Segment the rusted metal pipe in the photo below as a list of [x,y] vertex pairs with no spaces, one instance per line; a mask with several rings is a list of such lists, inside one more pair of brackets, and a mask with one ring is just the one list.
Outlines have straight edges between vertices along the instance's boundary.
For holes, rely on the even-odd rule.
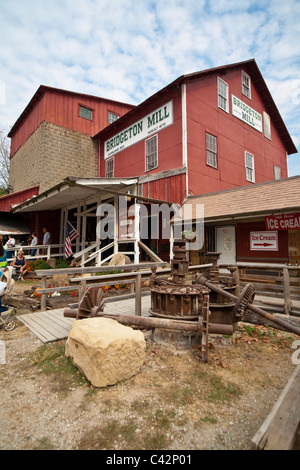
[[[271,314],[266,312],[258,307],[251,304],[247,304],[247,308],[253,312],[276,324],[284,329],[293,333],[300,336],[300,329],[288,323],[283,320],[276,317]],[[235,302],[237,301],[237,297],[234,295],[224,290],[220,287],[214,284],[209,282],[205,277],[201,276],[196,276],[196,282],[198,282],[212,290],[230,299]]]
[[65,308],[63,313],[64,317],[76,318],[78,310],[78,309]]
[[[106,314],[101,312],[97,316],[114,319],[122,324],[138,326],[149,329],[156,328],[160,328],[178,330],[182,331],[201,332],[202,330],[202,320],[200,317],[198,321],[190,321],[174,320],[164,319],[153,317],[146,317],[122,314]],[[208,327],[209,333],[229,335],[232,335],[234,331],[233,325],[229,325],[217,324],[209,323]]]

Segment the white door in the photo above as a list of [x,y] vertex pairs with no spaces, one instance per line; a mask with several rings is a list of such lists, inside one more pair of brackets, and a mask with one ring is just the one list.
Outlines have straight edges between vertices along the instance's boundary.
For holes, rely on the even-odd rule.
[[236,264],[236,243],[235,226],[221,226],[216,228],[216,251],[221,253],[218,264]]

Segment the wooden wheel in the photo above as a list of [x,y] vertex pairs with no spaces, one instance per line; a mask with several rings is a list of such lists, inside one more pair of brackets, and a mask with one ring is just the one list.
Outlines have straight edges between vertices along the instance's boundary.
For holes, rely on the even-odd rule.
[[104,308],[104,301],[102,289],[98,287],[92,286],[87,289],[78,307],[77,315],[76,316],[76,320],[86,318],[91,318],[97,316],[98,313],[103,312]]

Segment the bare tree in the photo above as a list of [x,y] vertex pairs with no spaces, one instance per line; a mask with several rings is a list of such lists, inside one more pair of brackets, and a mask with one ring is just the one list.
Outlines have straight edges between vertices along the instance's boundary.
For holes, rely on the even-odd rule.
[[9,142],[4,131],[0,131],[0,195],[2,195],[8,193],[9,191],[8,186],[9,188],[9,182],[10,160],[10,155]]

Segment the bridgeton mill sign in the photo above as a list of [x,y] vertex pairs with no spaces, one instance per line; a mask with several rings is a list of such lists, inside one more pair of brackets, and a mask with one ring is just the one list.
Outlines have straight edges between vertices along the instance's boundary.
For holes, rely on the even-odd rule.
[[165,128],[173,123],[173,101],[170,101],[149,114],[129,127],[123,130],[105,142],[104,147],[104,158],[107,159],[115,154]]
[[262,133],[262,115],[253,109],[245,103],[238,98],[232,95],[232,115],[236,117],[252,127]]

